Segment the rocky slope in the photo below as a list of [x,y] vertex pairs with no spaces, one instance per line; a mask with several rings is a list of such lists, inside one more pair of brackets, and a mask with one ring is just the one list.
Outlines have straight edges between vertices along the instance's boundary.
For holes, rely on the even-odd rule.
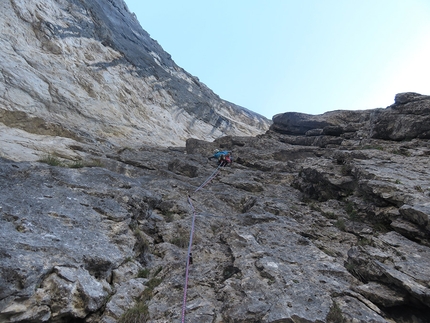
[[[188,139],[185,147],[160,148],[144,145],[137,148],[125,147],[106,153],[96,145],[76,145],[69,159],[45,158],[45,163],[0,159],[0,322],[118,322],[138,316],[142,322],[179,322],[181,314],[187,247],[193,214],[188,195],[195,210],[196,216],[186,313],[187,322],[203,323],[276,322],[429,322],[430,312],[430,178],[428,163],[430,152],[428,112],[430,97],[409,93],[396,95],[395,104],[385,109],[362,111],[337,111],[318,116],[288,113],[276,116],[271,130],[261,136],[226,136],[213,141]],[[232,149],[236,158],[232,167],[223,168],[217,176],[201,190],[194,192],[216,169],[216,163],[207,159],[214,148]],[[82,159],[78,164],[76,154]]]
[[[0,110],[1,135],[8,138],[4,141],[20,145],[24,159],[37,159],[46,142],[55,140],[61,146],[59,153],[74,141],[107,148],[147,144],[163,146],[184,145],[186,139],[191,137],[212,140],[223,135],[254,135],[265,132],[270,124],[266,118],[221,99],[197,79],[176,65],[167,52],[142,29],[134,15],[130,13],[122,0],[7,0],[0,3]],[[8,150],[0,146],[0,152],[7,156]]]

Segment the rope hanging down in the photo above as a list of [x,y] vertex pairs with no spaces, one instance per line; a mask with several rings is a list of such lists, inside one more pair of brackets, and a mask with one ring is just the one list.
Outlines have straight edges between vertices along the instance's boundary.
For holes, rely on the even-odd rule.
[[[193,238],[196,214],[195,209],[192,203],[190,196],[188,196],[188,202],[190,205],[192,212],[192,223],[190,232],[190,236],[187,255],[186,266],[185,278],[184,291],[182,311],[182,317],[181,322],[184,323],[185,321],[186,304],[188,284],[189,270],[191,250]],[[216,177],[219,172],[221,165],[216,168],[216,170],[193,192],[195,193],[205,187],[212,179]]]
[[220,164],[211,175],[194,191],[194,193],[200,190],[208,184],[212,179],[216,177],[216,176],[219,172],[219,170],[221,166]]

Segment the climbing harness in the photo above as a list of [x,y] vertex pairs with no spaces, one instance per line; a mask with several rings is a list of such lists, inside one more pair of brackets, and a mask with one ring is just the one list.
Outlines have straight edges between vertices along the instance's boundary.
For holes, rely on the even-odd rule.
[[[190,236],[187,254],[186,267],[185,278],[184,291],[182,311],[182,317],[181,322],[184,323],[185,321],[186,304],[188,284],[189,273],[190,257],[194,231],[195,224],[196,212],[191,199],[190,194],[188,197],[188,202],[191,208],[192,212],[192,223],[190,232]],[[194,192],[195,193],[205,187],[210,181],[216,177],[220,170],[221,166],[220,164],[215,170]]]

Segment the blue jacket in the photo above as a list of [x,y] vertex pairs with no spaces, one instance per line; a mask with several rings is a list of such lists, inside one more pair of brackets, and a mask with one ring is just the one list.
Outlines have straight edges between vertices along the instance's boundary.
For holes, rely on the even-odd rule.
[[218,158],[219,158],[223,155],[226,155],[231,152],[227,151],[221,151],[216,153],[213,155],[213,157]]

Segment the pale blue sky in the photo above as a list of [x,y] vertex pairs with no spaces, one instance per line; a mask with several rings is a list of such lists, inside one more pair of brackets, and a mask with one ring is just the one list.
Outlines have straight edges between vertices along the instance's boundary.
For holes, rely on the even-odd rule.
[[176,64],[198,78],[222,98],[261,114],[269,118],[276,114],[290,111],[317,114],[338,109],[358,110],[385,107],[393,103],[395,93],[411,91],[430,95],[430,0],[424,0],[259,0],[219,0],[215,1],[197,0],[159,0],[155,1],[125,0],[130,10],[135,13],[142,26],[172,57]]

